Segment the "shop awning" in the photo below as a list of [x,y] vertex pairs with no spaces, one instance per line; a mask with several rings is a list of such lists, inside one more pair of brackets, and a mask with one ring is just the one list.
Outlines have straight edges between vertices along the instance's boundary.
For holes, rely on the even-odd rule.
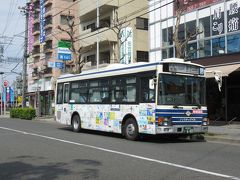
[[214,72],[221,72],[222,76],[225,77],[223,76],[227,76],[231,73],[235,71],[240,71],[240,64],[232,64],[230,65],[217,66],[213,67],[206,67],[206,78],[213,78],[214,76]]

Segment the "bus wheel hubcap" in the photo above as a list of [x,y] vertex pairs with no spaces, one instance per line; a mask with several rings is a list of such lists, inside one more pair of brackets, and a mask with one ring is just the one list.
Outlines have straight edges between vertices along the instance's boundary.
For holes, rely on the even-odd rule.
[[73,123],[74,129],[78,129],[79,124],[78,121],[75,120]]
[[127,134],[131,136],[134,134],[135,130],[135,128],[133,124],[129,124],[127,127]]

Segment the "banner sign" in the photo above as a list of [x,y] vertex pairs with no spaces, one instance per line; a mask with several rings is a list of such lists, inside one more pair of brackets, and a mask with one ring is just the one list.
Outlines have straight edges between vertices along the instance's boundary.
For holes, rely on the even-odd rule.
[[222,1],[224,0],[193,0],[195,1],[191,0],[177,0],[179,1],[175,1],[174,12],[175,15],[176,13],[176,6],[177,8],[176,4],[177,2],[181,5],[179,6],[183,6],[187,8],[186,9],[185,12],[189,12],[195,10],[199,8],[202,8],[208,5],[218,2]]
[[34,4],[32,1],[29,6],[29,11],[28,26],[28,50],[27,48],[28,54],[32,52],[33,51],[33,47],[34,39],[33,33],[34,17]]
[[45,0],[40,0],[40,43],[46,42],[45,41],[46,36],[45,27],[45,4],[44,6]]
[[239,0],[235,0],[233,1],[228,1],[227,4],[227,28],[228,32],[234,32],[240,30],[240,2]]
[[64,65],[64,63],[62,62],[48,62],[48,67],[53,68],[63,69]]
[[133,62],[133,34],[132,34],[133,32],[131,27],[126,27],[121,30],[121,39],[120,56],[120,63],[124,64],[128,64]]

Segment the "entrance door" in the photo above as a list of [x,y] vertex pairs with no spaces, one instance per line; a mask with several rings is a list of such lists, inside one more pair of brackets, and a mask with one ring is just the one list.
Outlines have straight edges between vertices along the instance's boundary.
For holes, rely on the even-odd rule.
[[64,121],[64,124],[68,124],[69,126],[71,124],[70,120],[71,120],[70,108],[69,101],[69,83],[65,83],[64,85],[63,94],[63,111],[62,116],[63,116],[62,120]]

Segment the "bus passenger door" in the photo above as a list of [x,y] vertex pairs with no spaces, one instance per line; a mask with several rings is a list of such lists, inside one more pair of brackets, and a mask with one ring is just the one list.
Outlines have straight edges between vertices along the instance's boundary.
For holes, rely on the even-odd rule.
[[71,115],[69,101],[69,83],[64,83],[63,96],[63,108],[62,117],[63,115],[62,121],[63,121],[62,123],[64,124],[71,125]]

